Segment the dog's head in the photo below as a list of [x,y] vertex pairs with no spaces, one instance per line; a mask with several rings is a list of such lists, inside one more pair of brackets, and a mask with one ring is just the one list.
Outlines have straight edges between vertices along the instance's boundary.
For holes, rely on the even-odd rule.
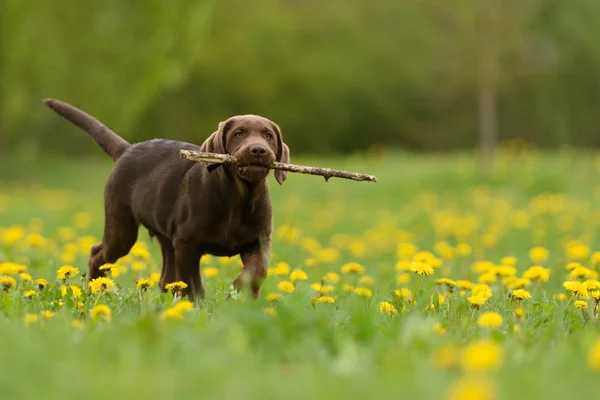
[[[241,115],[232,117],[220,123],[217,131],[212,134],[202,145],[200,151],[234,155],[243,165],[235,169],[240,178],[253,182],[258,182],[266,178],[270,172],[268,166],[275,161],[289,163],[291,158],[288,146],[283,142],[281,130],[277,124],[264,117],[253,115]],[[287,171],[275,170],[275,177],[279,184],[283,184],[287,177]]]

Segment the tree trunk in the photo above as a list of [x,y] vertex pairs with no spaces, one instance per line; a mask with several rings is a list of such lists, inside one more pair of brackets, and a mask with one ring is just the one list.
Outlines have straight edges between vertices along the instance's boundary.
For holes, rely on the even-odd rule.
[[494,2],[484,0],[480,14],[479,71],[478,111],[479,117],[479,146],[484,167],[489,168],[493,162],[493,158],[498,139],[497,98],[498,62],[498,44],[496,35],[494,34],[496,17],[494,7]]

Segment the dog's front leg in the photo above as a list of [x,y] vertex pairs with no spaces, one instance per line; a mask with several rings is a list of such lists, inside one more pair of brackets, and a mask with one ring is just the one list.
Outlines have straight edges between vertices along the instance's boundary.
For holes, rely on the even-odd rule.
[[181,296],[187,295],[190,301],[194,302],[197,297],[204,298],[204,289],[203,287],[199,269],[200,255],[195,247],[185,242],[174,243],[175,267],[176,280],[181,281],[187,284],[187,288],[181,291]]
[[[233,282],[233,290],[240,291],[246,287],[250,287],[253,298],[258,298],[261,286],[263,281],[267,275],[267,270],[270,257],[271,245],[271,239],[269,237],[259,241],[247,251],[240,254],[243,265],[243,269],[238,276]],[[226,298],[231,298],[232,292],[230,291]]]

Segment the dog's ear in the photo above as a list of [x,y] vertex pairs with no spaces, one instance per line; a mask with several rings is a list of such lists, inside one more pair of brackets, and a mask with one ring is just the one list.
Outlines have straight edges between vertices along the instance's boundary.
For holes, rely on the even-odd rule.
[[200,151],[221,154],[227,154],[226,141],[227,140],[226,136],[234,121],[235,116],[225,121],[219,123],[218,130],[213,133],[205,140],[201,146]]
[[[273,123],[277,134],[278,149],[276,157],[276,161],[284,163],[290,163],[290,151],[288,146],[283,142],[281,129],[277,124]],[[274,174],[277,181],[281,186],[287,178],[287,172],[280,170],[275,170]]]

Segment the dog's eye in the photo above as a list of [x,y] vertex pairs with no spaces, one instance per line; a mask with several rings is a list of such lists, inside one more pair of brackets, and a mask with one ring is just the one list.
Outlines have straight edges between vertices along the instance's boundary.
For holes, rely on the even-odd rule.
[[273,137],[273,133],[269,131],[268,130],[265,134],[265,137],[268,139],[272,139]]
[[243,131],[239,130],[237,130],[234,134],[234,136],[238,137],[242,137],[243,135]]

